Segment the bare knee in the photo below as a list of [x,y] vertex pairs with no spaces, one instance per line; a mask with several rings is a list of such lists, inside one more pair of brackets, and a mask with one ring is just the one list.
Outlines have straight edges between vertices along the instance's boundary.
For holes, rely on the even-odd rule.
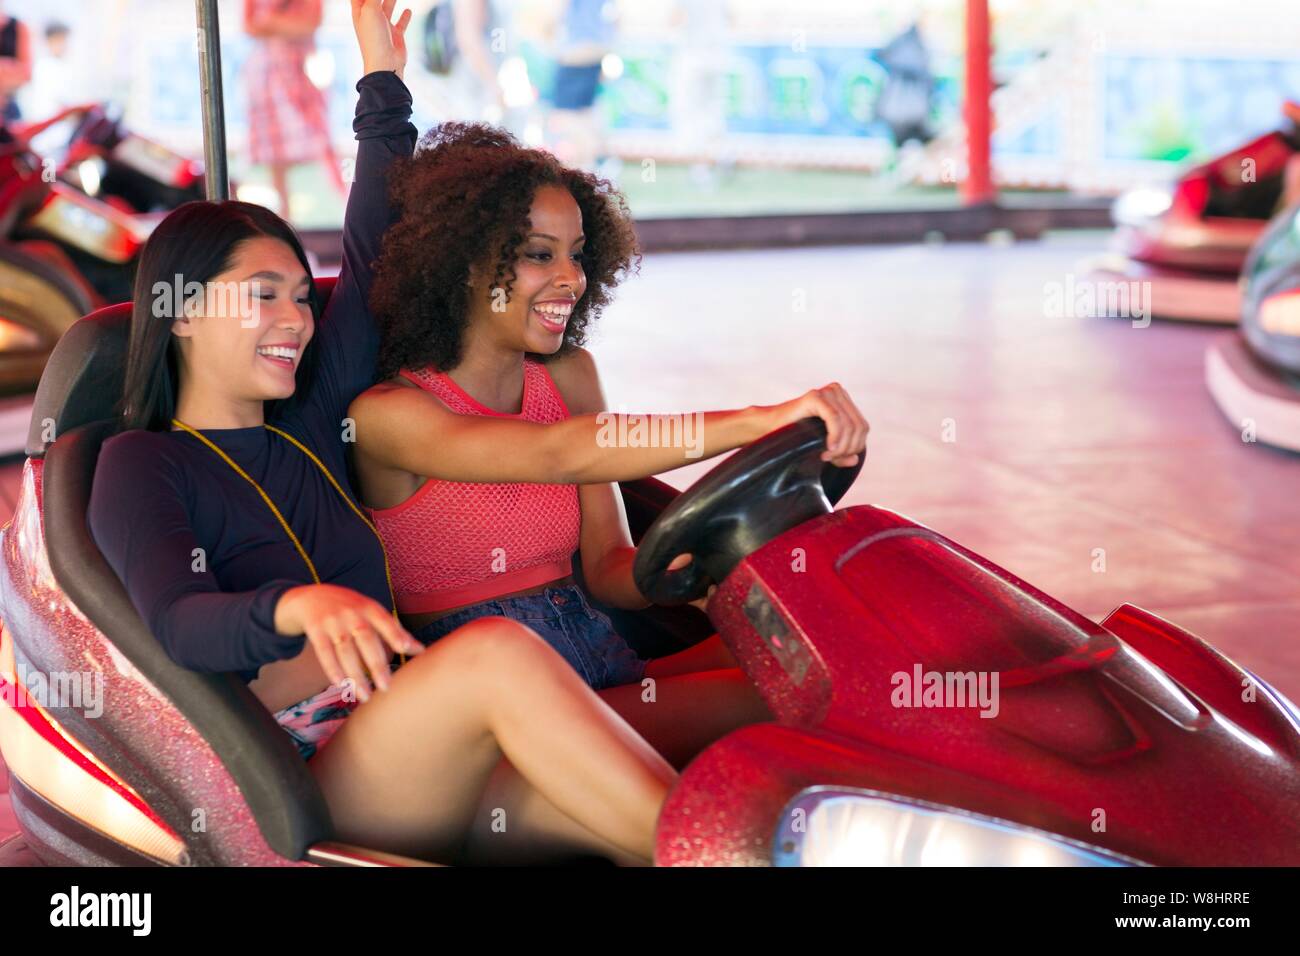
[[563,659],[534,631],[518,621],[500,616],[489,616],[476,619],[456,629],[437,642],[433,649],[446,666],[458,666],[466,677],[479,676],[497,683],[501,680],[525,675],[536,676],[539,670],[564,664]]

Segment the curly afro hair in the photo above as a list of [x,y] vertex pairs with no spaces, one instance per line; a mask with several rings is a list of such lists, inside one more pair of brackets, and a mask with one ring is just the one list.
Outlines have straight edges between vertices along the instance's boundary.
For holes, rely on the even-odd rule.
[[566,188],[580,207],[586,239],[583,260],[588,289],[572,311],[558,355],[584,344],[588,323],[606,307],[619,280],[638,267],[640,259],[630,215],[623,196],[607,181],[586,172],[565,167],[549,152],[524,147],[506,131],[485,125],[450,122],[435,127],[424,136],[414,156],[396,163],[389,181],[389,195],[399,217],[385,234],[369,302],[380,325],[382,338],[378,362],[379,379],[389,379],[400,370],[429,366],[445,372],[459,364],[468,321],[471,266],[492,271],[492,286],[511,294],[516,259],[530,229],[529,214],[537,188],[550,184]]

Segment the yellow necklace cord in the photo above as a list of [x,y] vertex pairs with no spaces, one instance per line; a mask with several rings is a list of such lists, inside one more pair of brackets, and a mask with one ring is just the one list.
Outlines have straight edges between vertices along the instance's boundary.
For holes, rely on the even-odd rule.
[[253,486],[272,512],[303,559],[308,568],[314,583],[321,584],[316,568],[296,535],[278,508],[257,482],[250,476],[221,449],[205,436],[174,417],[172,423],[193,435],[215,452],[219,456],[237,473]]
[[341,487],[328,469],[311,450],[298,441],[293,435],[268,424],[264,424],[265,428],[283,437],[290,442],[314,462],[347,505],[363,522],[372,531],[380,545],[384,563],[387,584],[389,589],[393,616],[398,617],[389,562],[382,537],[373,523],[357,506]]
[[[314,564],[302,545],[299,539],[270,497],[255,480],[221,449],[204,435],[178,419],[172,418],[173,424],[193,435],[212,450],[255,489],[272,512],[303,559],[315,584],[321,583]],[[375,536],[379,543],[384,562],[386,580],[389,591],[393,618],[398,618],[389,562],[382,538],[373,523],[359,510],[318,457],[289,433],[264,423],[264,428],[287,439],[313,462],[325,476],[331,485],[354,513],[362,520]],[[407,655],[399,652],[400,662],[405,665]]]

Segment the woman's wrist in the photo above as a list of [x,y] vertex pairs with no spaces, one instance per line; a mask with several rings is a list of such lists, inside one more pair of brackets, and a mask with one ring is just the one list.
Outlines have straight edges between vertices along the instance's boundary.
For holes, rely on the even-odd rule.
[[373,63],[363,61],[363,78],[372,74],[382,72],[391,72],[396,74],[400,80],[403,78],[403,72],[404,64],[399,63],[395,64],[390,61]]
[[779,406],[764,406],[754,405],[743,409],[746,437],[742,445],[748,444],[763,437],[778,427],[775,417]]
[[310,585],[301,585],[286,590],[281,594],[275,605],[273,621],[275,631],[282,636],[297,636],[303,634],[303,629],[297,615],[297,609],[298,599]]
[[592,589],[593,596],[600,602],[619,609],[634,611],[649,608],[652,604],[639,589],[636,584],[633,570],[636,556],[636,547],[619,548],[619,551],[609,559],[613,564],[599,580],[600,590]]

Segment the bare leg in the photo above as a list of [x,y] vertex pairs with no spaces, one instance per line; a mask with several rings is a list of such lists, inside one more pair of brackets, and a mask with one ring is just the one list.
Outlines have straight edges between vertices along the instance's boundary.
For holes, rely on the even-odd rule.
[[581,110],[553,109],[548,118],[551,127],[550,145],[566,164],[584,169],[594,169],[599,152],[600,144],[599,120],[593,107]]
[[280,206],[279,215],[288,222],[291,218],[290,197],[288,182],[288,165],[281,163],[271,163],[270,168],[272,185],[279,197]]
[[468,831],[459,862],[471,865],[525,865],[556,862],[577,853],[600,856],[623,866],[645,865],[649,859],[629,853],[599,836],[561,811],[522,776],[508,760],[503,759],[492,774]]
[[385,850],[435,858],[455,855],[489,781],[503,756],[560,811],[627,854],[648,860],[652,855],[657,814],[676,775],[670,766],[537,635],[520,624],[501,618],[483,618],[463,626],[408,662],[394,676],[391,688],[361,705],[309,764],[322,788],[341,840]]
[[[678,770],[707,746],[739,726],[771,719],[771,714],[740,671],[731,669],[655,679],[653,700],[640,683],[605,689],[597,693]],[[638,860],[602,839],[561,811],[516,771],[506,760],[495,770],[481,800],[465,846],[466,862],[522,864],[553,856],[556,849],[581,849],[626,865]]]

